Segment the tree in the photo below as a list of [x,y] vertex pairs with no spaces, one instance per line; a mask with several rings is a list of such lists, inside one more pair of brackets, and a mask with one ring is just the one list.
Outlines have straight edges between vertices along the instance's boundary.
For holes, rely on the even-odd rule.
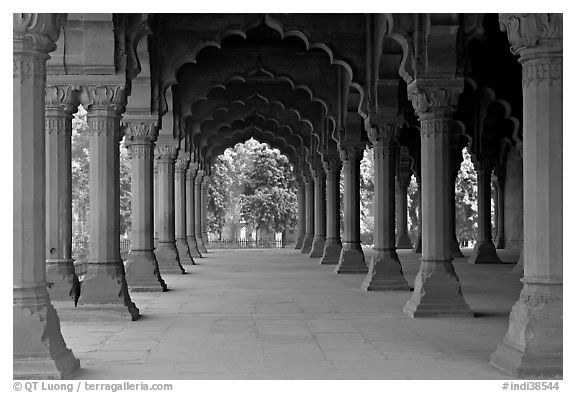
[[477,203],[477,177],[472,163],[470,154],[466,147],[463,151],[463,161],[460,168],[456,182],[455,196],[456,210],[456,233],[459,243],[476,242],[478,208]]

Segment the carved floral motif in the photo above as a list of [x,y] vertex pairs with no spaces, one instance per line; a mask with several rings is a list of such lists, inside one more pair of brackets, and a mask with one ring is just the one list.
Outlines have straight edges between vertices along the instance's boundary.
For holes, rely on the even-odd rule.
[[522,72],[522,82],[524,89],[533,83],[539,85],[543,83],[550,85],[554,83],[562,83],[563,75],[563,65],[561,57],[553,57],[551,58],[534,60],[523,63]]
[[13,13],[13,37],[14,41],[21,40],[30,40],[36,48],[47,53],[56,49],[55,43],[58,39],[60,31],[66,21],[67,15],[54,13]]
[[155,153],[159,160],[168,160],[173,161],[176,159],[178,151],[178,147],[174,145],[157,145]]
[[361,146],[349,146],[343,145],[345,146],[340,146],[339,151],[341,161],[348,161],[359,162],[363,157],[364,148]]
[[408,96],[417,114],[421,116],[422,114],[430,112],[442,112],[448,114],[450,114],[454,112],[458,103],[459,95],[459,89],[455,88],[434,87],[426,88],[422,88],[416,87],[409,90]]
[[527,13],[521,14],[503,13],[499,15],[500,29],[507,32],[511,47],[512,53],[522,55],[521,51],[526,48],[531,48],[539,46],[562,45],[563,29],[563,15],[551,13]]
[[133,144],[129,146],[129,152],[131,156],[131,158],[135,159],[151,157],[152,155],[152,146],[143,144],[137,145]]
[[87,122],[89,135],[99,135],[103,134],[107,136],[115,135],[119,137],[120,135],[119,123],[118,119],[110,118],[92,117],[88,116]]
[[131,141],[153,142],[157,139],[158,131],[156,124],[151,121],[125,121],[126,127],[126,138],[133,140]]

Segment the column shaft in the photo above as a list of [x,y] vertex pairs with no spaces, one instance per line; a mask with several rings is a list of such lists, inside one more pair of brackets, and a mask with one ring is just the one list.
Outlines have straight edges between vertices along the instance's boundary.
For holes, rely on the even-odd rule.
[[408,212],[407,200],[408,194],[408,185],[403,182],[398,182],[397,192],[396,199],[396,216],[398,221],[397,224],[398,230],[396,244],[396,249],[412,249],[412,244],[410,238],[408,234],[408,222],[407,218]]
[[162,145],[157,147],[158,155],[158,216],[157,225],[159,240],[155,253],[162,274],[183,274],[185,271],[180,262],[180,257],[176,246],[175,233],[175,195],[174,172],[175,160],[177,153],[177,147],[173,145]]
[[197,170],[197,164],[192,161],[186,175],[186,229],[187,239],[191,257],[194,258],[202,258],[202,256],[199,252],[195,234],[195,199],[194,182]]
[[307,254],[311,252],[314,235],[314,184],[313,179],[309,176],[304,175],[305,195],[305,201],[306,209],[305,207],[306,219],[306,231],[305,235],[301,249],[301,253]]
[[313,172],[314,186],[314,237],[312,247],[310,254],[310,258],[320,258],[323,256],[326,239],[326,176],[322,167],[318,164],[319,167],[315,168]]
[[125,119],[128,124],[126,135],[126,142],[131,158],[131,205],[132,215],[131,238],[131,247],[126,263],[126,278],[129,288],[133,291],[166,291],[167,287],[161,276],[160,270],[154,253],[153,234],[153,142],[156,138],[157,132],[154,122],[155,118],[145,120],[135,119],[129,121]]
[[504,178],[498,177],[496,181],[496,200],[495,207],[497,231],[495,245],[497,249],[505,249],[505,210],[504,201],[505,189],[504,187],[505,183]]
[[502,343],[491,356],[491,363],[499,369],[518,377],[561,378],[563,371],[563,250],[562,238],[563,216],[562,200],[563,179],[563,73],[562,14],[500,14],[500,26],[507,29],[513,52],[520,54],[523,72],[523,172],[527,175],[523,177],[524,193],[524,270],[523,287],[519,297],[510,314],[508,330]]
[[201,234],[203,243],[205,248],[209,247],[208,230],[207,216],[208,204],[208,191],[209,175],[204,175],[202,182],[201,189]]
[[395,241],[395,172],[397,149],[395,138],[396,130],[395,126],[386,124],[368,128],[368,134],[374,148],[374,250],[376,254],[371,258],[368,272],[362,286],[363,290],[410,290],[402,271],[402,267],[396,252]]
[[203,176],[204,178],[204,171],[199,169],[194,181],[195,205],[195,235],[198,248],[200,253],[206,253],[207,251],[205,247],[204,242],[202,238],[202,224],[201,220],[202,214],[202,189],[201,191]]
[[305,229],[305,216],[306,218],[305,209],[305,194],[304,183],[300,177],[297,181],[297,190],[298,212],[298,219],[297,236],[296,243],[294,249],[301,249],[303,244],[306,230]]
[[106,309],[125,311],[126,306],[133,321],[139,318],[139,310],[131,301],[125,276],[124,265],[120,255],[120,219],[119,215],[120,199],[119,163],[120,119],[119,113],[124,109],[120,104],[124,99],[124,85],[103,86],[99,84],[84,86],[82,105],[87,109],[87,119],[89,136],[90,162],[89,178],[90,186],[90,238],[87,271],[82,286],[78,304],[93,305],[107,304]]
[[363,154],[363,146],[344,146],[340,148],[340,157],[343,163],[344,183],[344,219],[343,244],[340,256],[339,262],[335,269],[335,273],[368,273],[368,268],[364,259],[364,254],[361,247],[360,238],[360,164]]
[[477,241],[472,254],[467,262],[477,264],[480,263],[502,263],[497,254],[492,238],[491,207],[491,173],[493,165],[483,161],[477,162],[475,164],[477,174],[478,190],[478,222]]
[[[72,256],[72,189],[71,166],[71,144],[72,114],[76,109],[71,103],[76,101],[76,91],[70,86],[51,86],[46,87],[47,101],[45,116],[46,138],[46,278],[48,283],[49,293],[52,300],[73,300],[75,291],[79,291],[79,280],[75,273]],[[69,103],[57,100],[56,105],[48,105],[52,98],[64,97]]]
[[176,244],[181,264],[187,264],[194,265],[194,261],[190,253],[186,232],[187,228],[186,199],[186,174],[189,164],[189,160],[181,149],[181,151],[175,165],[175,236]]
[[412,298],[405,305],[404,312],[411,317],[436,316],[471,317],[473,314],[464,300],[459,280],[451,261],[452,257],[450,247],[450,204],[447,196],[453,186],[450,181],[450,144],[453,127],[451,114],[456,104],[461,86],[460,82],[450,80],[442,81],[428,81],[424,79],[411,82],[408,88],[410,98],[419,116],[421,124],[422,226],[423,239],[421,265],[415,280],[415,286]]
[[342,247],[340,233],[340,173],[342,168],[342,164],[338,156],[324,160],[323,165],[326,172],[326,185],[327,193],[326,197],[327,213],[326,217],[327,223],[327,234],[326,241],[322,258],[320,262],[322,264],[337,265],[339,260]]
[[[57,18],[54,14],[20,14],[14,14],[13,47],[13,61],[14,65],[13,86],[13,288],[13,377],[23,379],[70,378],[79,367],[79,362],[68,348],[61,334],[59,318],[47,292],[46,283],[45,247],[46,243],[45,120],[45,76],[47,53],[56,48],[49,36],[56,40],[60,26],[56,24]],[[38,26],[53,27],[51,31],[37,31]],[[44,39],[49,47],[40,46]]]

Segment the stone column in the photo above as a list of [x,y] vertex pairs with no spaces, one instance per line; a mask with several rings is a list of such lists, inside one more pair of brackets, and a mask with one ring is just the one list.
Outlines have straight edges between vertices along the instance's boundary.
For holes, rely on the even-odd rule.
[[306,216],[305,211],[305,194],[304,183],[301,176],[297,176],[297,189],[298,211],[298,221],[297,236],[296,243],[294,249],[301,249],[304,241],[305,233],[305,226],[306,228],[305,219]]
[[185,271],[180,262],[180,257],[176,246],[175,235],[175,201],[174,168],[178,148],[174,145],[160,145],[156,147],[158,161],[158,200],[157,202],[158,216],[156,220],[159,239],[155,254],[162,274],[183,274]]
[[305,201],[306,209],[305,207],[306,219],[306,231],[305,235],[301,249],[301,253],[307,254],[311,252],[314,235],[314,183],[312,179],[311,175],[304,175],[303,178],[305,190]]
[[502,263],[497,254],[492,238],[491,207],[491,175],[494,164],[486,159],[480,160],[474,159],[474,165],[477,173],[478,193],[478,238],[472,254],[468,260],[469,263],[477,264],[482,263]]
[[203,244],[206,249],[209,245],[209,240],[207,235],[208,231],[207,217],[208,203],[208,191],[209,175],[205,174],[202,181],[201,188],[201,233]]
[[314,237],[310,254],[310,258],[320,258],[323,256],[326,239],[326,175],[319,160],[312,171],[314,184],[314,210],[315,214],[314,221]]
[[512,375],[520,377],[561,377],[563,372],[563,248],[562,240],[563,214],[562,202],[563,176],[562,156],[563,144],[563,79],[562,14],[500,14],[500,27],[507,30],[513,53],[519,54],[523,72],[523,129],[524,213],[524,271],[523,286],[519,299],[510,312],[509,326],[503,342],[491,356],[491,364]]
[[396,244],[396,249],[412,249],[413,245],[408,234],[408,222],[407,218],[408,210],[407,204],[408,188],[410,180],[410,177],[403,174],[398,177],[398,184],[396,198],[396,213],[398,230]]
[[183,149],[181,149],[178,155],[175,165],[175,235],[176,245],[180,259],[181,264],[195,265],[191,256],[188,244],[186,233],[187,227],[186,218],[186,175],[189,165],[189,154],[185,153]]
[[90,188],[90,240],[86,274],[83,280],[78,304],[100,307],[105,304],[107,310],[128,311],[133,321],[140,317],[138,308],[131,301],[125,276],[124,264],[120,256],[120,216],[119,145],[121,138],[120,117],[125,105],[125,86],[122,82],[105,84],[95,80],[83,86],[81,103],[87,111],[87,121],[89,136],[90,162],[89,178]]
[[513,269],[514,272],[523,273],[523,172],[522,165],[523,161],[522,154],[522,145],[517,145],[512,147],[507,156],[505,181],[504,204],[505,245],[509,248],[520,249],[520,254],[516,265]]
[[330,157],[324,159],[323,164],[326,175],[326,180],[327,198],[326,196],[327,212],[326,218],[327,222],[327,236],[323,256],[320,262],[321,264],[334,265],[338,264],[342,247],[340,232],[340,173],[342,168],[342,164],[338,156]]
[[75,290],[79,290],[79,280],[75,273],[72,256],[72,189],[71,166],[71,147],[72,115],[77,109],[77,90],[70,86],[48,83],[46,88],[45,105],[46,159],[46,279],[48,283],[49,292],[51,300],[73,300]]
[[340,147],[340,157],[343,163],[344,183],[344,219],[343,244],[338,264],[335,270],[336,273],[359,273],[364,274],[368,272],[368,268],[365,262],[360,240],[360,162],[363,156],[364,145],[345,145]]
[[504,196],[505,192],[504,185],[505,183],[503,170],[499,171],[499,175],[495,177],[495,188],[496,192],[495,211],[497,229],[497,233],[495,243],[497,249],[505,249],[505,224],[504,201]]
[[153,173],[153,156],[154,142],[157,137],[158,131],[156,126],[157,118],[150,116],[125,116],[124,121],[127,125],[125,142],[129,150],[131,161],[131,207],[132,217],[131,240],[131,248],[127,258],[125,269],[129,288],[133,291],[166,291],[167,287],[161,275],[153,248]]
[[411,317],[429,317],[433,316],[470,317],[474,315],[463,297],[460,283],[453,266],[450,248],[450,219],[448,198],[449,190],[453,186],[450,181],[450,140],[453,129],[452,114],[457,103],[459,93],[462,89],[462,80],[442,80],[416,79],[408,85],[409,97],[421,122],[421,164],[422,186],[421,192],[422,214],[422,252],[421,265],[415,280],[415,286],[412,298],[405,305],[404,312]]
[[416,174],[417,189],[418,201],[418,228],[414,244],[413,251],[415,253],[422,253],[422,185],[421,176],[418,174]]
[[395,240],[395,177],[398,148],[396,137],[397,128],[393,124],[382,123],[372,126],[367,126],[368,135],[374,149],[374,244],[373,248],[376,253],[371,259],[368,272],[362,285],[362,289],[371,291],[394,290],[409,290],[410,288],[403,274],[401,265],[396,251]]
[[158,170],[158,164],[157,157],[153,156],[153,186],[152,184],[153,190],[153,199],[154,217],[153,222],[154,230],[153,235],[154,249],[157,249],[158,245],[158,236],[159,230],[158,232],[159,211],[158,207],[159,193]]
[[204,242],[202,238],[202,224],[201,220],[202,214],[202,192],[201,188],[204,175],[204,170],[199,169],[194,180],[195,208],[195,236],[199,252],[202,253],[206,253],[207,251],[205,247]]
[[79,362],[68,348],[61,334],[59,318],[47,292],[45,256],[46,235],[45,136],[45,75],[48,53],[54,50],[61,26],[65,20],[65,16],[57,14],[32,14],[14,13],[13,19],[13,222],[13,377],[20,379],[70,378],[79,367]]
[[[187,240],[190,252],[192,258],[203,258],[199,251],[195,234],[195,202],[194,181],[198,168],[198,164],[194,162],[190,162],[189,168],[186,175],[186,226]],[[194,265],[195,263],[193,259],[192,259]]]

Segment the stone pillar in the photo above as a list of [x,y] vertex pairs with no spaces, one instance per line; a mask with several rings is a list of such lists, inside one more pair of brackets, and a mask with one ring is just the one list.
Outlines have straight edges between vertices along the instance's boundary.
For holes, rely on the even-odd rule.
[[477,173],[478,193],[478,238],[472,254],[468,260],[469,263],[477,264],[482,263],[502,263],[496,252],[496,249],[492,240],[491,205],[491,175],[494,164],[485,159],[483,160],[474,160],[474,165]]
[[368,273],[362,285],[362,289],[371,291],[396,290],[409,290],[410,288],[403,274],[401,265],[396,251],[395,240],[395,177],[398,148],[396,137],[397,130],[395,125],[382,122],[374,126],[368,126],[368,135],[374,149],[374,248],[375,254],[370,261]]
[[396,244],[396,249],[412,249],[413,245],[408,234],[408,222],[407,218],[408,210],[407,204],[408,188],[410,180],[409,173],[408,176],[401,174],[403,175],[398,176],[398,186],[396,189],[396,213],[398,230]]
[[204,242],[202,238],[202,224],[201,220],[202,214],[202,192],[201,188],[204,175],[204,170],[199,169],[194,180],[194,186],[195,218],[195,236],[199,252],[202,253],[206,253],[207,251],[205,247]]
[[157,203],[158,215],[156,220],[159,239],[155,254],[162,274],[183,274],[185,271],[180,262],[180,257],[176,246],[175,233],[175,201],[174,166],[178,148],[174,145],[160,145],[156,147],[156,153],[158,164],[158,199]]
[[189,165],[189,152],[187,155],[181,148],[175,164],[175,235],[176,245],[180,259],[181,264],[195,265],[191,256],[186,235],[187,226],[186,219],[186,175]]
[[72,115],[77,109],[77,91],[70,86],[48,83],[46,88],[45,105],[46,159],[46,279],[48,283],[49,292],[51,300],[72,300],[74,296],[74,289],[79,287],[79,281],[75,273],[72,256],[72,189],[71,166],[71,147]]
[[417,189],[418,201],[418,228],[414,244],[413,251],[415,253],[422,253],[422,185],[421,176],[418,174],[416,174]]
[[521,153],[523,146],[513,146],[507,154],[506,165],[506,175],[504,179],[504,210],[504,223],[505,247],[515,249],[523,249],[523,243],[523,161]]
[[524,271],[523,286],[519,299],[510,312],[509,326],[503,342],[491,356],[491,364],[512,375],[524,378],[529,377],[563,377],[563,246],[562,242],[563,212],[562,204],[563,174],[562,158],[563,142],[563,59],[562,34],[563,14],[500,14],[500,27],[507,30],[513,53],[519,54],[523,72],[523,138],[524,180]]
[[501,172],[495,179],[495,188],[496,192],[495,211],[497,229],[497,233],[495,243],[495,247],[498,249],[505,249],[505,228],[504,197],[505,191],[504,186],[505,182],[503,176],[504,176]]
[[46,235],[45,136],[45,75],[48,53],[54,50],[61,26],[66,16],[55,14],[30,14],[14,13],[13,19],[13,222],[13,378],[20,379],[70,378],[79,367],[79,362],[68,348],[61,334],[59,318],[47,292],[45,256]]
[[321,162],[317,162],[312,172],[314,181],[314,210],[315,214],[314,221],[314,235],[311,252],[310,253],[310,258],[320,258],[323,256],[326,239],[326,175],[321,165]]
[[306,227],[306,231],[305,235],[301,249],[301,253],[305,253],[307,254],[311,252],[314,235],[314,183],[310,175],[304,175],[303,177],[305,192],[305,199]]
[[294,249],[301,249],[303,244],[306,230],[305,229],[306,225],[305,221],[306,217],[305,210],[305,194],[304,183],[301,176],[297,176],[297,190],[298,212],[298,221],[297,236],[296,243]]
[[86,274],[83,280],[78,304],[101,307],[104,303],[107,310],[128,311],[133,321],[140,317],[138,308],[131,301],[125,276],[124,264],[120,256],[120,217],[119,144],[121,139],[120,116],[125,106],[125,86],[122,81],[108,84],[101,83],[96,80],[85,85],[82,90],[81,103],[87,111],[87,122],[89,135],[90,161],[90,240]]
[[334,265],[338,264],[342,247],[340,232],[340,173],[342,168],[342,164],[338,156],[326,158],[323,162],[324,169],[326,173],[326,184],[327,194],[326,198],[327,210],[326,221],[327,219],[327,236],[323,256],[320,262],[321,264]]
[[208,231],[207,217],[208,203],[208,191],[209,175],[205,174],[202,181],[201,188],[201,232],[202,240],[205,248],[209,247],[209,240],[207,235]]
[[449,190],[453,186],[450,181],[450,141],[453,130],[452,114],[457,103],[459,93],[462,89],[462,80],[442,80],[416,79],[408,85],[409,97],[421,122],[421,164],[422,186],[421,192],[422,214],[422,255],[420,269],[415,279],[415,286],[412,298],[405,305],[404,312],[411,317],[449,316],[454,317],[470,317],[474,315],[463,297],[460,283],[453,266],[450,248],[450,219],[448,198]]
[[340,157],[343,163],[344,183],[344,219],[343,244],[338,264],[335,270],[336,273],[357,273],[364,274],[368,272],[368,268],[364,259],[364,254],[361,247],[360,236],[360,162],[363,156],[364,145],[345,145],[340,147]]
[[158,232],[159,211],[158,207],[159,193],[158,170],[158,163],[157,158],[153,155],[152,159],[153,161],[153,203],[154,213],[153,218],[154,216],[153,222],[154,230],[153,235],[154,249],[157,249],[158,245],[158,236],[159,230]]
[[131,240],[131,248],[127,258],[125,269],[129,288],[133,291],[166,291],[167,287],[161,275],[153,247],[153,172],[153,156],[154,142],[157,137],[158,131],[156,126],[157,118],[150,116],[125,116],[124,121],[127,125],[125,142],[129,150],[131,161],[131,207],[132,217]]
[[187,240],[190,252],[191,258],[203,258],[199,251],[195,233],[195,200],[194,181],[198,168],[198,164],[194,162],[190,162],[189,168],[186,175],[186,226]]

